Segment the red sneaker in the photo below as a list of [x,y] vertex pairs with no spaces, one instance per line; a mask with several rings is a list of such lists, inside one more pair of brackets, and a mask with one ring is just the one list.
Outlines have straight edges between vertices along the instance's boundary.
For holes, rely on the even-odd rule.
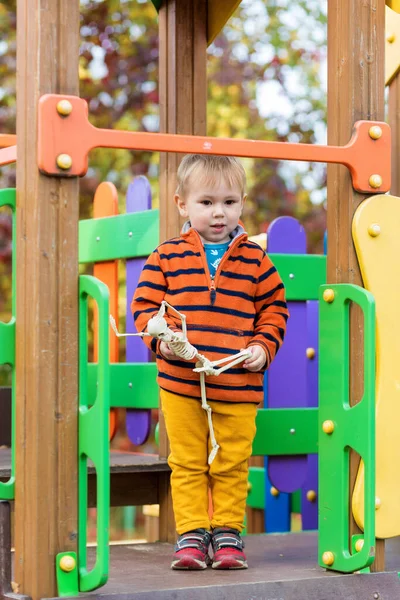
[[175,548],[174,558],[171,564],[171,568],[177,570],[201,570],[206,569],[209,564],[211,564],[211,560],[208,554],[208,549],[212,535],[205,529],[197,529],[185,533],[179,536]]
[[244,543],[240,536],[240,532],[235,529],[224,527],[213,529],[211,541],[214,554],[212,561],[212,569],[247,569],[248,567],[246,556],[243,551]]

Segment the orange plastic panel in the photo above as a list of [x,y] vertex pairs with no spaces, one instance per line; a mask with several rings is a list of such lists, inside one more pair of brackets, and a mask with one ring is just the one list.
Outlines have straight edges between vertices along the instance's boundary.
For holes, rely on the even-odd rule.
[[17,147],[15,146],[10,146],[0,150],[0,166],[9,165],[7,164],[15,163],[17,159]]
[[0,134],[0,148],[3,148],[11,146],[15,146],[17,142],[17,139],[15,134]]
[[[385,122],[361,121],[355,123],[353,134],[348,144],[343,147],[259,141],[166,134],[119,131],[96,128],[88,122],[88,107],[86,101],[78,97],[49,94],[41,97],[39,104],[38,164],[41,171],[50,175],[69,176],[82,176],[87,172],[89,150],[98,147],[105,147],[165,152],[212,154],[259,158],[336,163],[345,165],[350,171],[354,188],[358,191],[368,193],[385,192],[390,189],[391,141],[390,127]],[[67,116],[61,116],[57,111],[57,104],[61,99],[70,101],[73,111]],[[71,168],[62,169],[56,165],[58,155],[68,155],[72,160]],[[382,131],[381,138],[373,140],[368,132],[372,125],[378,125]],[[369,180],[372,175],[379,175],[382,182],[378,187],[370,187]]]
[[[118,328],[118,261],[114,260],[94,264],[94,273],[92,274],[108,286],[110,294],[110,314],[113,314]],[[118,215],[118,195],[115,186],[111,183],[107,182],[103,182],[97,188],[94,199],[94,203],[93,218],[99,218]],[[118,362],[119,356],[119,346],[117,336],[110,336],[110,363]],[[98,360],[97,354],[98,346],[98,318],[97,307],[95,304],[94,311],[94,363]],[[115,435],[117,424],[117,412],[115,408],[110,411],[110,439]]]

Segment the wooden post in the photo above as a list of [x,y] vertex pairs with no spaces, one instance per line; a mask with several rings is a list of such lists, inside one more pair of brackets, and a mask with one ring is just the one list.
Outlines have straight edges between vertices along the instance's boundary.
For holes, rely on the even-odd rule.
[[[385,0],[330,0],[328,4],[328,143],[344,145],[349,141],[354,122],[361,119],[384,120],[384,56]],[[348,170],[341,166],[328,166],[328,282],[362,284],[359,267],[352,240],[351,229],[354,212],[365,197],[353,190]],[[359,310],[352,310],[350,331],[351,373],[351,384],[350,395],[352,404],[360,401],[363,388],[363,320]],[[379,541],[373,570],[384,570],[384,543]],[[353,488],[360,458],[352,453],[350,490]],[[352,519],[350,534],[358,531]]]
[[[159,15],[160,58],[159,62],[160,84],[160,131],[168,133],[206,135],[206,115],[207,93],[206,64],[207,32],[207,0],[164,0]],[[160,155],[160,241],[179,235],[180,221],[173,197],[176,186],[176,172],[182,155],[169,153]],[[161,484],[160,517],[160,538],[165,541],[175,541],[175,530],[169,486],[169,479],[165,478],[165,482]],[[164,422],[160,414],[160,457],[167,458],[169,451]]]
[[17,325],[16,333],[17,413],[16,423],[15,580],[21,593],[28,594],[34,600],[57,595],[55,580],[55,556],[59,551],[76,550],[77,532],[77,446],[78,340],[77,311],[78,289],[78,223],[79,207],[78,180],[48,177],[39,173],[37,165],[37,110],[39,97],[46,93],[78,94],[79,0],[18,0],[17,55],[17,126],[18,148],[17,181]]
[[388,119],[392,135],[392,157],[391,174],[392,178],[391,195],[400,196],[400,177],[399,160],[398,156],[400,147],[400,73],[397,73],[389,86]]

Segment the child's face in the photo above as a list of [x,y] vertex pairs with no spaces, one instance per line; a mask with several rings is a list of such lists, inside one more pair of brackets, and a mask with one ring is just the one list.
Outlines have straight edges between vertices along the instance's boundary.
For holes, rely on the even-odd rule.
[[181,216],[190,220],[192,227],[197,230],[204,243],[224,243],[230,240],[230,233],[237,227],[245,199],[242,195],[240,189],[231,187],[222,179],[213,185],[211,184],[194,186],[189,184],[187,193],[183,196],[175,195],[174,199]]

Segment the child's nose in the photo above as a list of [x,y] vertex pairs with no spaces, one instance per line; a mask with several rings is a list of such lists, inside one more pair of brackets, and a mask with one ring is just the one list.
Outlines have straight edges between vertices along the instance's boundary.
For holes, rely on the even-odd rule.
[[218,204],[216,204],[215,203],[213,212],[214,216],[219,216],[224,214],[223,208],[222,205]]

